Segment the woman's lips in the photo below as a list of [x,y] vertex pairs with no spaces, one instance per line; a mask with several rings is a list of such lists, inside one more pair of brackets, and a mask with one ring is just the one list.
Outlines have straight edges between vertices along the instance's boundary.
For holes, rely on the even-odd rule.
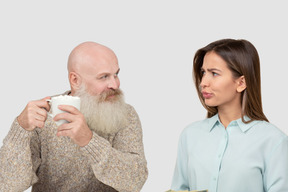
[[210,99],[213,95],[212,93],[204,92],[202,92],[203,97],[206,99]]

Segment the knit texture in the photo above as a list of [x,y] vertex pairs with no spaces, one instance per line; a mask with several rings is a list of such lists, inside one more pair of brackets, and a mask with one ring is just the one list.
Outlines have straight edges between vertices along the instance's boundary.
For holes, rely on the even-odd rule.
[[27,131],[20,126],[16,118],[12,125],[8,134],[5,138],[2,146],[0,150],[0,191],[11,192],[23,191],[32,186],[32,192],[44,192],[48,191],[59,192],[90,192],[94,191],[101,192],[113,192],[117,191],[130,192],[136,192],[141,190],[147,178],[148,174],[147,165],[144,153],[141,124],[138,116],[133,107],[127,104],[127,108],[129,115],[129,124],[127,127],[120,129],[118,133],[111,135],[105,135],[99,136],[95,131],[89,144],[84,147],[80,147],[72,142],[69,137],[56,137],[57,126],[50,116],[47,118],[44,129],[37,128],[33,131]]

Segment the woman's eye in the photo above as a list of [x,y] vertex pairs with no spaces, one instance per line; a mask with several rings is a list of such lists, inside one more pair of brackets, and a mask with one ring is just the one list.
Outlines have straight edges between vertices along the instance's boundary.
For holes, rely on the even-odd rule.
[[218,73],[212,72],[213,77],[214,76],[218,76]]

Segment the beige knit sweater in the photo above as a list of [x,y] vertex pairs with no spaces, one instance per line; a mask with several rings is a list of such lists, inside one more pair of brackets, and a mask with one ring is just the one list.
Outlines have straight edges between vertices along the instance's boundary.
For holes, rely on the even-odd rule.
[[14,192],[23,191],[32,186],[32,192],[90,192],[94,191],[99,192],[113,192],[117,191],[130,192],[135,192],[140,191],[146,180],[148,175],[147,165],[144,153],[142,138],[142,130],[140,121],[136,112],[132,106],[126,105],[129,112],[129,125],[121,130],[116,134],[102,137],[93,132],[93,137],[89,144],[84,147],[80,147],[72,142],[70,138],[66,137],[56,137],[57,126],[49,116],[43,129],[37,128],[33,131],[27,131],[20,126],[16,118],[8,134],[4,140],[3,145],[0,150],[0,192]]

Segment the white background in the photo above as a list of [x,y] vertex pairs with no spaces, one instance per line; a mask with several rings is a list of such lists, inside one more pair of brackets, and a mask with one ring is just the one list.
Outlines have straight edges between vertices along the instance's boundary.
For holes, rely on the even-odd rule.
[[134,106],[140,117],[143,127],[145,151],[149,170],[149,177],[142,190],[144,192],[163,192],[170,188],[176,157],[176,150],[179,136],[184,127],[190,123],[205,118],[206,112],[199,102],[192,79],[192,62],[195,51],[213,41],[223,38],[247,39],[254,44],[258,51],[261,59],[262,89],[262,95],[264,111],[269,120],[278,127],[287,132],[287,124],[285,120],[287,113],[287,56],[288,34],[287,23],[288,13],[283,1],[245,1],[207,1],[179,0],[175,1],[163,0],[128,1],[124,0],[86,1],[64,0],[36,1],[0,1],[0,56],[1,74],[0,115],[1,119],[0,138],[1,144],[8,131],[13,120],[23,109],[29,101],[64,92],[69,89],[66,67],[67,58],[71,50],[77,45],[85,41],[95,41],[105,45],[114,50],[118,57],[121,70],[120,76],[121,87],[126,95],[126,101]]

